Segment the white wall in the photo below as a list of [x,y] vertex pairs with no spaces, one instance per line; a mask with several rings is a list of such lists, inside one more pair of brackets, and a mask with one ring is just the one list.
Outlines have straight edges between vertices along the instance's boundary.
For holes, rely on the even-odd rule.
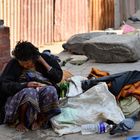
[[116,19],[114,20],[115,22],[114,21],[115,26],[114,24],[115,29],[119,28],[120,26],[120,1],[118,0],[114,0],[114,5],[115,3],[114,9],[115,7],[115,13],[114,11],[115,15],[114,18]]
[[114,24],[115,28],[119,28],[120,26],[123,22],[124,21],[125,21],[132,15],[136,12],[136,9],[140,9],[140,0],[114,0],[115,4],[115,26]]

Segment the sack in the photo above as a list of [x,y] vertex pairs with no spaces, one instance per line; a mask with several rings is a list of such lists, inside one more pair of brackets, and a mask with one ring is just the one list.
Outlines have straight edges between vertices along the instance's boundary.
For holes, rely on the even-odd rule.
[[122,99],[119,101],[119,105],[122,110],[123,114],[124,112],[125,117],[130,117],[137,114],[140,110],[140,105],[138,100],[133,96],[129,96],[127,97],[126,97]]
[[97,84],[99,85],[94,86],[85,92],[76,96],[71,97],[66,99],[61,105],[61,114],[58,115],[51,118],[52,126],[55,132],[59,134],[60,136],[64,134],[74,133],[82,131],[81,130],[81,125],[86,124],[92,124],[108,120],[110,120],[117,124],[121,122],[125,118],[121,110],[118,106],[116,102],[115,96],[111,93],[109,92],[108,87],[105,82],[101,83]]

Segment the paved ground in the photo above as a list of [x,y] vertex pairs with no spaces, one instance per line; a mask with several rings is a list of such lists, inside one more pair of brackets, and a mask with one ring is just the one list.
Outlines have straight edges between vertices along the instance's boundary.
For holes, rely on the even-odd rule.
[[[134,129],[128,134],[123,136],[117,136],[113,137],[108,134],[109,133],[103,134],[99,134],[82,136],[80,133],[67,135],[60,137],[55,133],[51,130],[45,129],[47,130],[28,131],[30,132],[22,133],[16,132],[14,128],[8,128],[7,126],[3,125],[0,126],[0,140],[77,140],[75,139],[84,140],[126,140],[129,134],[130,135],[140,134],[140,122],[137,122]],[[90,60],[85,63],[81,65],[73,65],[69,63],[66,63],[65,67],[62,67],[63,69],[71,71],[74,75],[78,75],[87,76],[93,66],[94,67],[110,72],[108,73],[115,73],[124,71],[129,70],[139,70],[140,66],[140,60],[139,62],[131,63],[126,63],[110,64],[106,64],[92,63],[94,62]],[[60,60],[64,60],[67,58],[71,56],[72,55],[66,52],[61,52],[62,50],[61,46],[60,48],[56,47],[58,48],[53,48],[52,53],[54,53],[53,51],[59,50],[57,51],[62,53],[59,54],[59,57],[62,59]],[[49,49],[51,48],[46,48]],[[56,52],[55,53],[56,55]]]

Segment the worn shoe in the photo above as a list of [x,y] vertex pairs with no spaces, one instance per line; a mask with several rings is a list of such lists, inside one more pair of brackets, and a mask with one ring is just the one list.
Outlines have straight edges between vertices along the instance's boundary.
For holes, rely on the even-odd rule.
[[135,123],[133,119],[129,118],[125,119],[118,124],[115,124],[113,127],[110,131],[110,135],[121,134],[126,133],[131,129],[133,128]]

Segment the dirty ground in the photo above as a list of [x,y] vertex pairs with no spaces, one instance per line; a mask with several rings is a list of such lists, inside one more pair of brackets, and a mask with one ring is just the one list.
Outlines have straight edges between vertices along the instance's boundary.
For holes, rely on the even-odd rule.
[[[33,131],[29,131],[25,133],[16,132],[14,128],[8,128],[7,126],[3,125],[0,126],[0,140],[43,140],[73,140],[77,139],[82,140],[114,140],[127,140],[125,139],[129,136],[132,136],[140,133],[140,121],[137,121],[135,126],[127,135],[117,136],[110,136],[108,133],[102,134],[87,135],[83,135],[79,133],[66,135],[60,137],[54,132],[50,129]],[[70,63],[69,61],[65,63],[65,66],[62,66],[63,70],[68,70],[74,75],[78,75],[87,76],[89,73],[92,67],[95,67],[102,70],[107,71],[111,74],[125,71],[130,70],[139,70],[140,66],[140,61],[133,63],[117,63],[109,64],[95,63],[91,60],[85,61],[85,56],[83,56],[84,58],[83,58],[84,63],[82,65],[81,63],[77,65]],[[68,60],[68,59],[72,57],[72,58],[77,59],[77,56],[74,55],[67,52],[62,51],[62,49],[60,45],[59,44],[59,48],[57,47],[59,53],[58,55],[62,62],[63,61]],[[57,53],[55,52],[54,52],[52,49],[52,53]],[[55,50],[56,52],[56,49],[54,49]],[[82,61],[82,58],[80,58],[81,59]]]

